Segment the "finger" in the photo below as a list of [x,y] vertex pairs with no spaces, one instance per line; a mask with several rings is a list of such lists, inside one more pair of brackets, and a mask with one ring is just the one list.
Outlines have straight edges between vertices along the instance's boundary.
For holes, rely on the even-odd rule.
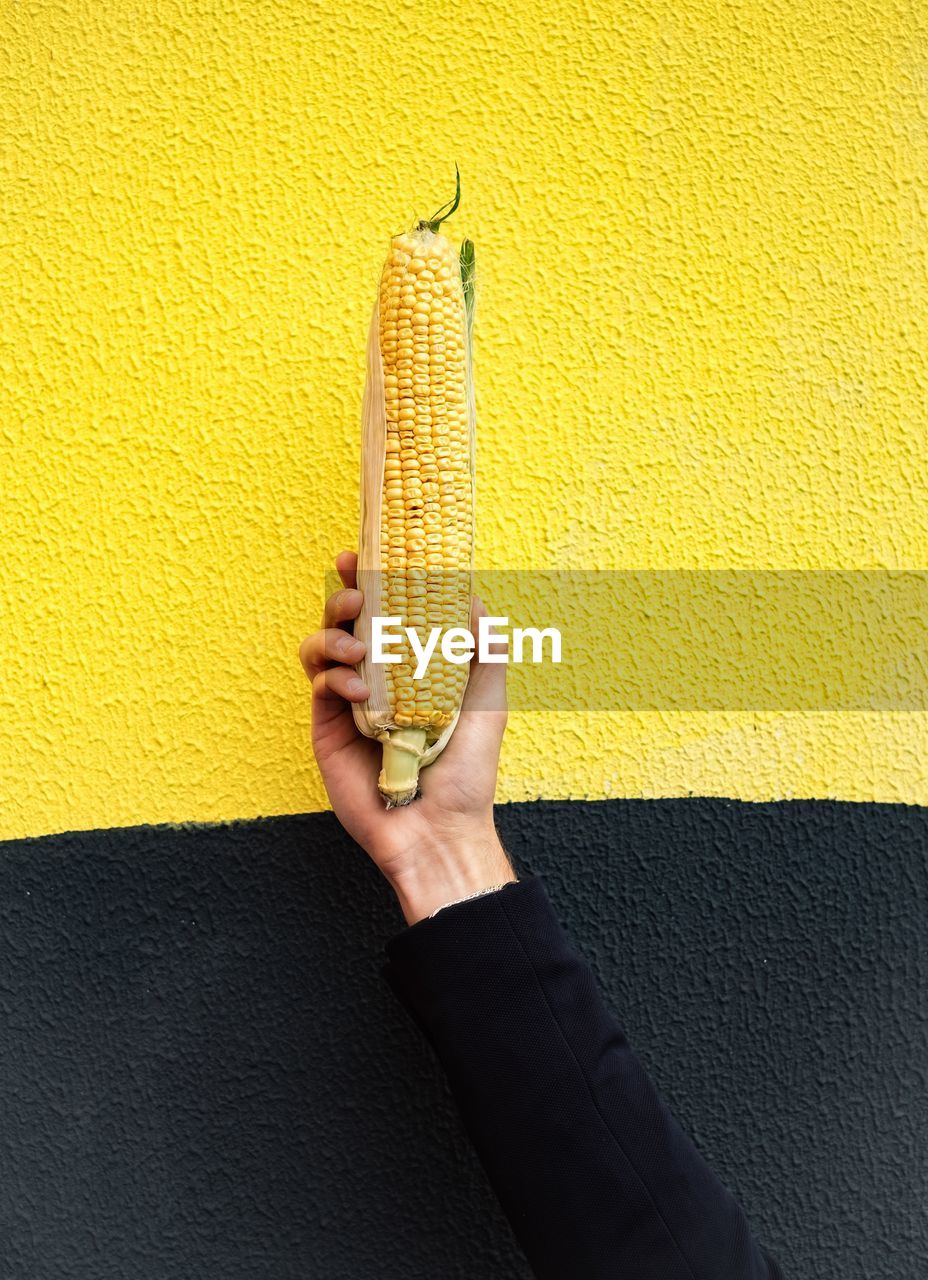
[[361,640],[338,628],[327,628],[315,632],[305,638],[301,644],[299,652],[301,661],[308,678],[312,681],[317,673],[330,663],[358,664],[366,651],[366,647]]
[[370,696],[370,689],[351,667],[335,666],[316,673],[312,681],[313,697],[314,701],[329,702],[362,702]]
[[332,681],[330,671],[318,671],[312,682],[312,735],[314,750],[319,761],[354,743],[358,735],[350,703],[338,692],[337,683]]
[[312,725],[314,744],[325,743],[327,751],[338,749],[353,740],[357,735],[350,703],[362,701],[369,695],[368,689],[349,667],[335,667],[316,672],[312,680]]
[[335,565],[343,584],[347,588],[353,589],[357,587],[357,572],[358,556],[355,552],[346,550],[339,553],[335,561]]
[[330,628],[354,619],[359,615],[363,600],[362,592],[353,588],[345,588],[336,592],[326,601],[323,617],[323,628]]

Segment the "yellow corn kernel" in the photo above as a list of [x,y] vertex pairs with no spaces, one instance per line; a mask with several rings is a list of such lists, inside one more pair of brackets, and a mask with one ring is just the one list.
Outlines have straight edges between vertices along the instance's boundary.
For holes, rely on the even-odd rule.
[[[459,252],[439,230],[443,214],[393,239],[382,271],[368,353],[368,388],[376,388],[365,400],[365,445],[362,457],[362,540],[359,575],[374,569],[379,580],[373,613],[400,619],[401,627],[414,627],[422,641],[430,629],[469,626],[474,533],[472,392],[470,354],[472,246],[467,242]],[[389,804],[406,804],[416,795],[419,764],[428,764],[445,745],[460,707],[468,671],[466,664],[448,663],[437,648],[423,677],[415,679],[417,659],[406,639],[390,648],[402,661],[381,666],[361,665],[361,672],[372,691],[370,705],[354,704],[357,726],[384,744],[384,768],[379,785]],[[364,639],[369,619],[363,610],[356,632]]]
[[[405,580],[409,570],[422,570],[426,550],[431,548],[430,572],[439,566],[448,574],[470,572],[473,550],[472,454],[466,410],[468,396],[466,367],[463,355],[467,342],[467,316],[458,253],[444,236],[425,229],[395,238],[382,275],[379,308],[380,350],[385,387],[399,393],[386,401],[386,439],[380,545],[381,563],[391,569],[384,585],[383,614],[400,617],[404,626],[467,626],[469,618],[469,597],[463,602],[460,593],[432,590],[428,614],[415,603],[426,598],[425,586]],[[413,685],[393,686],[394,710],[408,727],[434,730],[440,720],[457,710],[446,689],[463,689],[464,667],[446,663],[438,650],[425,676]],[[412,443],[401,439],[401,423],[416,427]],[[402,389],[402,374],[411,362],[414,373],[409,385]],[[438,277],[443,288],[441,305],[437,305],[432,287]],[[431,517],[426,535],[425,504]]]

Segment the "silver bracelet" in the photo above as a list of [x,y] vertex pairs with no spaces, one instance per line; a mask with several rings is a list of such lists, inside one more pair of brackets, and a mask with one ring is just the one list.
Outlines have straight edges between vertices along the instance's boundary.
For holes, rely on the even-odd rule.
[[506,883],[515,883],[510,881],[479,890],[462,898],[453,900],[440,906],[430,914],[428,918],[431,919],[438,915],[441,911],[451,906],[462,904],[485,895],[496,892],[507,886]]

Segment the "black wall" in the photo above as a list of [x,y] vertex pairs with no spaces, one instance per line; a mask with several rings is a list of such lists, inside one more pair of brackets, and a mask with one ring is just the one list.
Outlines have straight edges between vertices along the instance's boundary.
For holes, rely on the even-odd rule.
[[[329,814],[218,827],[142,828],[66,835],[0,845],[0,1271],[1,1280],[497,1280],[528,1274],[460,1128],[431,1054],[378,975],[382,943],[401,923],[388,891]],[[504,805],[499,826],[522,871],[538,872],[667,1099],[746,1208],[761,1238],[795,1280],[853,1277],[906,1280],[928,1275],[928,957],[928,809],[823,802],[758,805],[695,800]]]

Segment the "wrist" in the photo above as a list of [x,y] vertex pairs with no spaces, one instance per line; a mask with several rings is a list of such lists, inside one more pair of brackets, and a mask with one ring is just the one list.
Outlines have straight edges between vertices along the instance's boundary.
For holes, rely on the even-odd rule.
[[407,924],[411,925],[429,916],[440,908],[495,886],[514,882],[517,878],[492,823],[489,827],[445,839],[439,836],[426,848],[417,849],[415,857],[388,877],[397,898]]

